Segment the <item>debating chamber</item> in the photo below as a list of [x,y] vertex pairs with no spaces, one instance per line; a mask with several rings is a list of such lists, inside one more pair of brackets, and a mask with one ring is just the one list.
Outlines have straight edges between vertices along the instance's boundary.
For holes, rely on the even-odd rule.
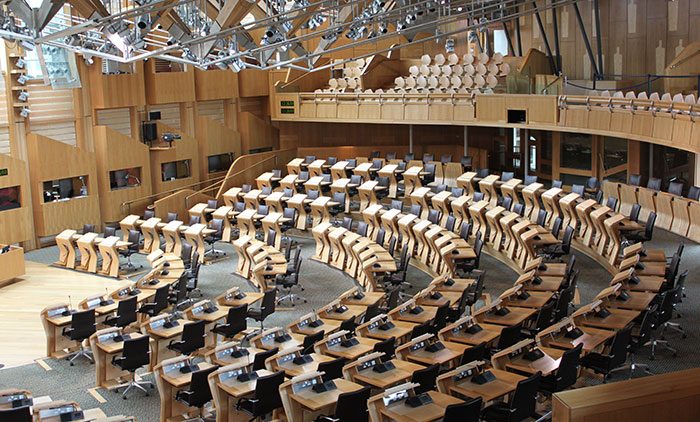
[[0,0],[0,422],[414,422],[543,421],[566,422],[700,422],[700,279],[700,51],[700,0]]

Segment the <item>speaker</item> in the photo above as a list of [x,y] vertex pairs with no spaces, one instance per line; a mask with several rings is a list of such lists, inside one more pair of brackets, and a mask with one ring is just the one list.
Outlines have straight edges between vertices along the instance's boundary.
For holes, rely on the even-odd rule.
[[149,112],[149,121],[153,121],[160,120],[161,118],[161,113],[160,111],[157,111],[153,112]]
[[143,135],[143,140],[148,142],[155,141],[157,138],[157,126],[155,123],[151,123],[145,122],[143,125],[142,129]]

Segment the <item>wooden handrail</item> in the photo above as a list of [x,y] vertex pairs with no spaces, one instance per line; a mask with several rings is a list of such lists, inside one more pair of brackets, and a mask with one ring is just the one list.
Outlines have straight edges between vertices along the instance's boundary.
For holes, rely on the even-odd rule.
[[126,201],[121,203],[122,209],[131,205],[132,204],[136,203],[161,196],[166,196],[181,190],[191,188],[195,186],[214,181],[218,179],[222,179],[221,182],[226,176],[220,176],[220,177],[209,179],[202,181],[196,182],[188,185],[157,193],[152,194],[142,197]]

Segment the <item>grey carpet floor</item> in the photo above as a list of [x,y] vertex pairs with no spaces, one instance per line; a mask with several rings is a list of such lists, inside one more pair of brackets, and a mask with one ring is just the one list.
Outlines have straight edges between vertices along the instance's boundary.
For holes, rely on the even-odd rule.
[[[87,390],[94,387],[94,366],[80,359],[75,367],[69,367],[66,361],[49,359],[50,372],[34,364],[0,370],[0,388],[19,387],[28,389],[36,396],[48,395],[55,399],[75,400],[84,408],[100,407],[108,415],[126,414],[136,416],[140,422],[154,422],[158,420],[159,400],[156,391],[146,398],[139,392],[133,392],[127,401],[122,400],[121,396],[104,390],[98,390],[108,402],[100,404]],[[680,308],[683,317],[680,321],[688,334],[688,339],[681,339],[680,335],[672,334],[667,336],[672,346],[678,349],[678,357],[671,357],[670,353],[661,351],[654,361],[647,360],[648,348],[639,353],[638,362],[649,364],[653,373],[668,372],[700,366],[700,355],[696,352],[700,345],[700,287],[696,277],[700,269],[700,245],[687,241],[680,270],[688,269],[690,273],[686,284],[687,296]],[[279,308],[266,322],[266,327],[285,325],[305,314],[326,304],[354,285],[353,280],[339,271],[316,261],[305,259],[302,265],[300,282],[306,289],[301,293],[309,303],[298,303],[295,307]],[[230,245],[221,244],[216,246],[227,252],[227,256],[210,265],[203,266],[200,275],[200,284],[204,297],[212,298],[234,285],[248,291],[253,290],[246,280],[232,274],[237,259]],[[577,253],[577,268],[581,270],[579,285],[582,303],[587,303],[603,288],[607,286],[611,277],[600,265],[581,253]],[[490,256],[483,256],[480,267],[486,271],[485,287],[488,292],[496,296],[512,284],[517,275],[508,267]],[[672,254],[682,238],[658,229],[654,235],[654,240],[647,247],[665,249],[668,254]],[[55,246],[26,253],[27,260],[45,263],[52,263],[58,254]],[[408,277],[415,291],[429,284],[430,277],[411,266]],[[302,256],[307,259],[314,251],[314,242],[309,236],[294,237],[302,246]],[[584,386],[601,382],[598,378],[586,377],[579,382]],[[145,256],[136,256],[134,262],[145,265]],[[144,379],[153,379],[149,373]],[[619,376],[612,381],[625,377]]]

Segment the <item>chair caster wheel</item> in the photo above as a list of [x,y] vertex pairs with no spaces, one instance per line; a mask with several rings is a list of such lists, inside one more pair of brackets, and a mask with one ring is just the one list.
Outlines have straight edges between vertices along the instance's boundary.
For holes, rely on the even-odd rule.
[[92,361],[89,362],[91,363],[89,364],[94,365],[94,362]]
[[123,400],[127,400],[127,396],[126,398],[124,395]]
[[304,303],[308,303],[307,300],[304,300]]
[[153,389],[155,388],[154,385],[150,385],[150,388]]
[[146,393],[145,396],[148,397],[151,395],[148,393]]
[[70,366],[74,366],[74,362],[73,364],[71,361]]
[[683,334],[682,337],[684,339],[688,338],[687,337],[687,334]]

